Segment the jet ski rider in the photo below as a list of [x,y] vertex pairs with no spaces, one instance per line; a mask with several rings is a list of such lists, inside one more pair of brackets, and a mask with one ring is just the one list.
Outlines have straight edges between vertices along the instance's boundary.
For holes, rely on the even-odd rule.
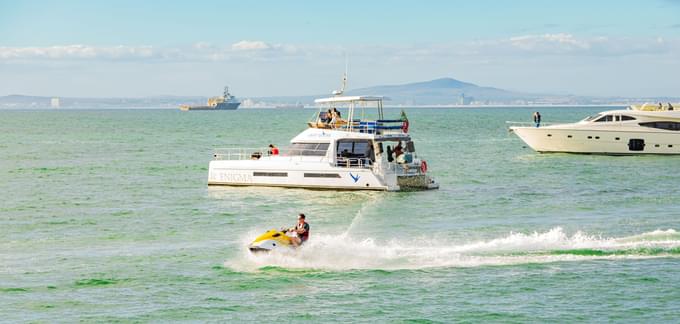
[[293,231],[297,233],[297,237],[292,237],[291,240],[294,246],[299,246],[303,243],[308,240],[310,227],[308,223],[305,220],[305,215],[301,212],[298,217],[298,223],[287,231]]

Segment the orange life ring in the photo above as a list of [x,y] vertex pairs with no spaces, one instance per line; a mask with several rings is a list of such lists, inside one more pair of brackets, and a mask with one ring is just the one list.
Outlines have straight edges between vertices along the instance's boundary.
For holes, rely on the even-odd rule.
[[420,169],[422,173],[426,173],[427,171],[427,165],[426,161],[422,160],[424,161],[421,161]]

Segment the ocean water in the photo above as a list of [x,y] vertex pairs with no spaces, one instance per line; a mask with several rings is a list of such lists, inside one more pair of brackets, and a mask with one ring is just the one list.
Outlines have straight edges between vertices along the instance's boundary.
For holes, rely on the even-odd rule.
[[[680,157],[644,156],[623,157],[534,153],[506,130],[505,120],[530,121],[533,108],[482,108],[478,109],[407,109],[418,152],[442,187],[436,191],[392,193],[315,191],[298,189],[207,187],[207,167],[214,147],[259,147],[270,143],[285,144],[303,129],[313,110],[243,110],[219,112],[185,112],[165,110],[110,110],[0,111],[0,317],[0,321],[17,322],[132,321],[190,321],[429,322],[513,322],[580,321],[677,322],[680,317]],[[267,229],[293,225],[297,212],[305,212],[311,225],[311,239],[300,251],[253,257],[245,248],[248,242]],[[540,108],[545,122],[576,121],[603,108]]]

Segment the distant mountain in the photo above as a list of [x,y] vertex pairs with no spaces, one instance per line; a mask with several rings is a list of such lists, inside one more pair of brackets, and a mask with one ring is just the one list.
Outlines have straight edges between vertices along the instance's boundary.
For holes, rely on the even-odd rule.
[[[347,90],[344,95],[373,95],[390,97],[390,101],[386,102],[387,105],[452,105],[476,103],[516,103],[523,100],[533,100],[542,96],[510,91],[497,88],[480,86],[451,78],[441,78],[429,81],[395,85],[383,85],[371,87]],[[332,96],[329,94],[307,96],[269,97],[251,98],[256,101],[281,103],[296,102],[312,104],[315,98]]]
[[507,102],[522,99],[536,98],[536,95],[525,94],[491,87],[484,87],[450,78],[440,78],[435,80],[397,85],[385,85],[351,90],[347,91],[347,95],[381,95],[390,97],[391,103],[400,104],[428,105],[465,104],[477,101]]

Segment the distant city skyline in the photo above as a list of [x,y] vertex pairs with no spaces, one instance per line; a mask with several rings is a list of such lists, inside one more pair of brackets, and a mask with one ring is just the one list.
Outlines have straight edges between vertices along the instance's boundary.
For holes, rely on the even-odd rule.
[[346,54],[349,58],[349,88],[404,83],[449,77],[477,84],[524,92],[604,96],[680,96],[680,0],[631,1],[474,1],[430,1],[419,3],[403,1],[340,2],[288,1],[229,2],[209,1],[164,4],[127,1],[105,2],[69,1],[0,1],[0,96],[12,94],[75,97],[137,97],[159,95],[215,95],[227,84],[238,97],[255,97],[328,93],[339,87]]

